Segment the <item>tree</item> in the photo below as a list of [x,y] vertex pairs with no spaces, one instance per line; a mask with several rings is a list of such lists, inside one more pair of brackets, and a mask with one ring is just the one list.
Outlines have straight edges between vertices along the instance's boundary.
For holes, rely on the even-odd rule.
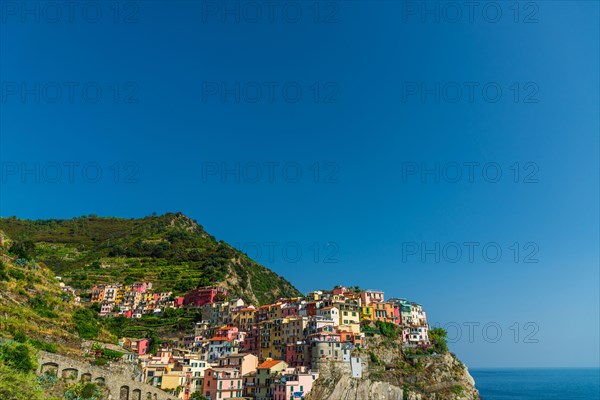
[[33,256],[35,249],[35,245],[33,241],[29,240],[25,241],[18,241],[20,242],[14,241],[10,248],[9,252],[13,254],[19,258],[27,260],[31,260]]
[[147,338],[150,340],[149,353],[154,354],[158,351],[162,342],[156,331],[152,330],[148,332]]
[[442,328],[434,328],[428,331],[428,335],[430,340],[433,345],[434,349],[439,353],[444,353],[448,351],[447,340],[447,335],[446,331]]
[[32,372],[24,373],[17,371],[12,367],[1,362],[0,363],[0,399],[5,400],[44,400],[44,394],[42,389],[36,380],[35,376]]
[[6,267],[3,261],[1,259],[0,262],[0,281],[7,281],[9,280],[9,276],[6,271]]
[[189,399],[192,400],[207,400],[207,398],[200,392],[193,392],[190,397]]
[[86,308],[81,308],[74,311],[73,316],[73,320],[78,331],[80,337],[86,339],[94,339],[98,337],[99,331],[98,323],[97,318],[93,310]]
[[37,369],[38,365],[35,355],[35,350],[27,344],[18,343],[20,344],[5,344],[0,347],[0,362],[9,367],[13,368],[19,372],[24,373],[34,372]]

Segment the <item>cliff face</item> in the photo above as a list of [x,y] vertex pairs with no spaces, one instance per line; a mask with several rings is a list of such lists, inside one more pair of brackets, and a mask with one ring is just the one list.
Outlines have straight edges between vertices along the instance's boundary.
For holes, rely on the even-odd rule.
[[353,378],[350,365],[349,363],[331,363],[322,363],[319,370],[320,375],[314,387],[306,398],[306,400],[391,400],[403,400],[403,389],[388,382],[371,380],[365,375],[359,379]]
[[400,342],[379,336],[369,338],[367,348],[354,351],[353,357],[360,358],[362,373],[361,378],[353,378],[350,363],[324,362],[320,368],[320,376],[306,400],[473,400],[480,399],[474,381],[465,365],[450,353],[426,355],[407,355],[401,349]]

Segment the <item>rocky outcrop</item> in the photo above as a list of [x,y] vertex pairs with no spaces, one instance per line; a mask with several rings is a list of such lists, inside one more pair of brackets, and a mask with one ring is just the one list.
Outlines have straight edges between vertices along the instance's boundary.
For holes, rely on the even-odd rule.
[[320,376],[306,400],[474,400],[479,399],[479,394],[475,387],[474,381],[465,365],[451,353],[419,355],[403,350],[399,341],[379,336],[368,339],[368,346],[364,349],[354,351],[353,357],[359,357],[362,371],[361,378],[353,378],[350,363],[336,362],[331,361],[320,365]]
[[328,399],[345,400],[403,400],[403,392],[401,388],[393,385],[388,382],[378,381],[374,381],[368,378],[353,378],[349,363],[331,362],[321,364],[319,370],[320,376],[315,387],[314,387],[306,398],[308,400],[324,400]]

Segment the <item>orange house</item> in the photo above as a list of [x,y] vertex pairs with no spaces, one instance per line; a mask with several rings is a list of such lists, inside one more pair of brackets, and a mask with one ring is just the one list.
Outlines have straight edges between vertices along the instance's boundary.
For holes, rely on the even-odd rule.
[[387,303],[382,303],[374,302],[369,304],[369,307],[372,307],[374,313],[373,318],[374,321],[378,321],[394,323],[395,322],[394,313],[394,305]]

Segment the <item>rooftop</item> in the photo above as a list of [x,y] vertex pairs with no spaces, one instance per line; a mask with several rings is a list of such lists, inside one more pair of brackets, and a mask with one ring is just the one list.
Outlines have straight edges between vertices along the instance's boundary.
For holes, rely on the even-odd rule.
[[269,360],[264,362],[257,367],[257,369],[269,369],[279,364],[285,362],[282,360]]

